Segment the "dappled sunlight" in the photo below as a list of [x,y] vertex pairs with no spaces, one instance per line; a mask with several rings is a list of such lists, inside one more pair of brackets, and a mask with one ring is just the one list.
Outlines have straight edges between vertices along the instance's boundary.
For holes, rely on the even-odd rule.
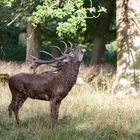
[[[117,1],[116,4],[117,9],[116,14],[117,14],[116,18],[117,22],[117,48],[118,46],[117,55],[117,73],[116,78],[114,83],[112,92],[115,94],[121,95],[125,94],[134,95],[139,95],[140,87],[139,81],[140,81],[139,59],[140,53],[140,46],[139,48],[140,42],[140,35],[139,22],[140,24],[139,12],[140,10],[139,5],[136,0],[132,0],[134,1],[124,1],[124,3],[121,1]],[[124,79],[127,84],[126,86],[124,83]]]

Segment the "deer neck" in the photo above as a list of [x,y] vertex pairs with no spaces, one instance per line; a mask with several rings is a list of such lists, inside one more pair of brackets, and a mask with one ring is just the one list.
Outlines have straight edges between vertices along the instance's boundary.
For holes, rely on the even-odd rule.
[[76,62],[72,63],[71,62],[67,64],[66,64],[62,70],[62,73],[66,73],[68,75],[72,76],[76,76],[77,77],[79,70],[80,62]]

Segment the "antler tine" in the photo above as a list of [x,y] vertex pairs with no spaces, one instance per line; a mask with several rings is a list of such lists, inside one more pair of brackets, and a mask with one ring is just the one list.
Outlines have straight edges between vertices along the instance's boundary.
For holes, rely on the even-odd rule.
[[55,46],[50,46],[53,48],[59,49],[58,50],[61,54],[62,56],[63,54],[63,53],[59,47]]
[[60,60],[62,60],[66,58],[66,56],[62,56],[58,58],[53,59],[55,60],[51,60],[45,61],[47,60],[42,60],[34,56],[30,55],[33,59],[33,63],[42,64],[50,64],[56,62]]
[[41,60],[36,57],[31,55],[30,55],[33,59],[33,61],[39,61]]
[[[33,69],[33,73],[35,73],[36,68],[41,65],[44,64],[51,64],[56,62],[59,61],[55,59],[53,60],[47,61],[39,59],[38,58],[31,55],[30,55],[33,59],[32,63],[33,61],[33,63],[30,68]],[[63,58],[65,57],[62,58],[61,56],[61,60],[65,59]]]
[[66,43],[64,41],[60,41],[64,43],[65,47],[65,49],[63,53],[60,48],[56,46],[52,46],[55,48],[57,48],[62,55],[63,56],[61,56],[57,58],[51,54],[45,51],[39,51],[42,52],[52,57],[53,59],[54,60],[49,60],[45,61],[47,60],[42,60],[34,56],[30,55],[31,56],[33,61],[32,60],[33,63],[31,67],[35,72],[35,69],[39,66],[43,64],[50,64],[61,61],[67,58],[68,56],[68,54],[66,54],[67,52],[68,47]]
[[67,55],[64,55],[59,57],[52,60],[47,60],[49,61],[43,60],[42,60],[34,56],[30,55],[33,59],[33,66],[32,64],[31,68],[36,69],[39,65],[46,64],[51,64],[57,62],[66,58],[67,58]]
[[70,45],[70,51],[74,48],[72,46],[74,45],[69,41],[68,41]]
[[65,49],[63,54],[66,54],[68,49],[68,45],[65,43],[67,42],[61,41],[65,46]]
[[93,6],[92,0],[90,0],[90,8],[94,7]]
[[45,51],[39,51],[42,52],[50,56],[54,59],[56,59],[56,57],[53,57],[55,56]]

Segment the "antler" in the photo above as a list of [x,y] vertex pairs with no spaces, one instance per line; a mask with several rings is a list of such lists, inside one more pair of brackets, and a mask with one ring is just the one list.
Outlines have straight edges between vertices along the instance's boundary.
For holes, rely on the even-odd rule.
[[45,51],[39,51],[42,52],[50,56],[54,59],[56,59],[56,57],[53,57],[55,56]]
[[73,44],[69,41],[68,41],[70,45],[70,51],[74,50],[73,49]]
[[57,57],[55,57],[51,54],[45,51],[39,51],[42,52],[52,57],[54,59],[52,60],[47,60],[49,61],[43,60],[42,60],[36,57],[31,55],[31,57],[34,59],[32,61],[33,63],[31,67],[31,69],[33,69],[35,73],[35,69],[39,66],[43,64],[50,64],[58,62],[56,65],[50,65],[52,66],[59,69],[59,68],[63,66],[61,62],[61,65],[59,65],[61,61],[67,58],[68,58],[68,54],[66,54],[67,50],[67,44],[65,43],[66,45],[65,46],[65,50],[63,53],[59,47],[55,46],[54,47],[58,49],[62,55],[62,56],[55,58]]
[[68,47],[69,46],[65,43],[67,42],[61,41],[65,46],[64,54],[65,53],[67,53]]

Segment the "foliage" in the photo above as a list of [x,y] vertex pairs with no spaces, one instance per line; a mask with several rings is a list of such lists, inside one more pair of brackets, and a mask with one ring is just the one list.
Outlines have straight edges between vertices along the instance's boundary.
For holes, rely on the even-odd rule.
[[2,4],[8,7],[11,7],[12,3],[14,0],[1,0],[1,4]]
[[[102,7],[106,8],[106,11],[106,12],[101,13],[103,14],[98,14],[98,12],[95,14],[98,18],[98,15],[100,15],[99,18],[87,19],[87,29],[85,33],[85,35],[88,40],[89,41],[93,41],[93,38],[98,37],[102,37],[106,39],[106,40],[110,42],[111,41],[115,40],[116,34],[115,30],[116,26],[115,17],[116,16],[115,13],[116,12],[115,1],[113,0],[99,0],[101,1],[96,0],[92,0],[92,2],[94,6],[96,9],[96,11],[100,11],[100,7]],[[108,12],[107,10],[110,10],[111,12],[107,17]],[[84,4],[87,6],[89,6],[89,3],[87,2]],[[91,16],[90,12],[89,14],[88,12],[88,16]],[[109,8],[109,2],[111,6]]]
[[14,46],[9,46],[2,48],[1,49],[0,54],[0,58],[1,60],[10,61],[25,61],[26,48],[24,47],[22,47],[18,45],[12,45]]
[[114,42],[110,42],[110,43],[106,45],[106,49],[104,53],[104,59],[105,63],[115,64],[116,66],[115,62],[116,64],[116,49],[117,49],[116,45],[116,41],[112,41]]
[[[45,22],[46,18],[49,19],[53,19],[57,25],[56,29],[59,37],[65,37],[74,38],[77,34],[78,31],[84,32],[86,29],[86,24],[87,12],[89,12],[93,14],[97,12],[95,8],[96,7],[85,8],[84,6],[83,8],[84,2],[83,0],[74,0],[68,1],[70,0],[59,2],[58,2],[51,0],[44,0],[43,4],[36,7],[36,11],[33,12],[31,17],[28,19],[32,21],[34,25]],[[103,12],[105,10],[101,7],[99,12]]]
[[[25,54],[21,56],[21,52],[25,52],[25,49],[18,47],[18,36],[20,32],[25,31],[26,24],[30,19],[34,25],[41,24],[42,44],[42,49],[51,45],[57,45],[60,47],[64,45],[59,40],[65,40],[68,44],[68,39],[74,44],[80,43],[85,45],[87,49],[84,59],[87,64],[90,60],[91,56],[91,49],[93,46],[93,38],[98,34],[102,34],[102,30],[98,26],[103,18],[102,15],[106,13],[105,7],[105,3],[109,0],[100,0],[102,1],[94,0],[64,0],[60,1],[48,0],[31,0],[27,1],[23,0],[22,1],[16,0],[2,0],[1,2],[0,19],[1,17],[0,24],[1,24],[0,31],[0,47],[3,47],[8,57],[4,57],[8,60],[13,56],[8,50],[12,49],[13,45],[13,50],[17,52],[16,59],[21,60]],[[114,40],[114,30],[112,34],[109,29],[109,31],[106,36],[108,41]],[[114,17],[112,17],[111,32],[114,28]],[[9,40],[9,28],[13,33],[12,37]],[[25,27],[21,30],[21,25],[22,23]],[[114,2],[112,2],[112,3],[114,7]],[[8,48],[10,45],[10,49]],[[2,58],[3,55],[0,56]]]
[[86,29],[86,23],[87,13],[90,13],[94,16],[93,14],[98,13],[105,11],[106,10],[102,7],[98,8],[98,12],[95,7],[84,7],[84,0],[73,0],[69,1],[69,0],[64,1],[44,0],[40,0],[32,1],[34,0],[26,1],[21,1],[15,0],[17,1],[9,0],[4,0],[3,3],[8,6],[13,10],[11,13],[11,18],[12,16],[11,22],[8,23],[8,26],[9,25],[16,21],[24,20],[29,21],[29,20],[32,21],[33,25],[36,26],[36,25],[41,23],[43,24],[49,21],[50,20],[56,23],[55,30],[56,30],[59,37],[65,37],[74,38],[77,34],[77,32],[84,32]]
[[10,25],[12,26],[8,26],[4,28],[0,28],[0,59],[3,60],[10,61],[8,60],[13,60],[24,61],[25,57],[25,56],[26,52],[25,54],[26,48],[24,47],[22,47],[18,45],[18,37],[20,32],[21,32],[19,28],[14,26],[15,25]]

